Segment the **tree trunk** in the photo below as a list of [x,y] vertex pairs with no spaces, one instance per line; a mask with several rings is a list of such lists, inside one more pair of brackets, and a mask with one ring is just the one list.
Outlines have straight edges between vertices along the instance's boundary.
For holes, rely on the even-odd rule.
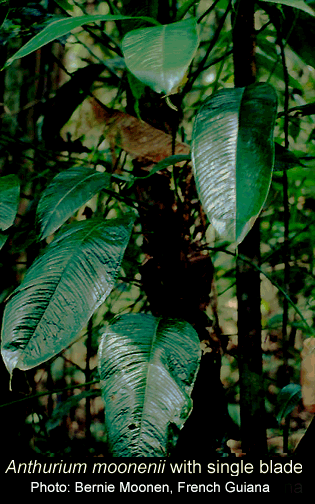
[[[267,451],[266,440],[266,434],[264,424],[264,397],[262,367],[260,293],[260,273],[254,265],[259,266],[260,260],[260,231],[258,219],[252,229],[238,248],[237,271],[238,329],[238,341],[240,384],[241,437],[243,453],[254,455],[263,454]],[[256,71],[254,54],[255,48],[254,5],[245,0],[239,0],[236,6],[236,13],[233,30],[233,48],[235,87],[244,87],[255,82]],[[248,261],[244,262],[240,256],[245,256]]]

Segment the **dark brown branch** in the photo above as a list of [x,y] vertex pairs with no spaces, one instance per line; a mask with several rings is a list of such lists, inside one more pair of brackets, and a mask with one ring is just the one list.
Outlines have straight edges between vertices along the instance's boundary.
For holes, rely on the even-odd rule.
[[[260,230],[259,221],[257,221],[237,250],[239,254],[248,258],[247,262],[237,259],[236,274],[238,309],[238,346],[240,381],[241,433],[242,451],[247,454],[254,455],[263,454],[267,451],[266,434],[264,423],[264,392],[262,380],[261,318],[260,305],[261,300],[260,293],[260,276],[259,272],[260,258]],[[255,82],[256,73],[255,54],[254,4],[244,0],[239,0],[236,6],[236,15],[233,21],[233,52],[235,87],[244,87]]]

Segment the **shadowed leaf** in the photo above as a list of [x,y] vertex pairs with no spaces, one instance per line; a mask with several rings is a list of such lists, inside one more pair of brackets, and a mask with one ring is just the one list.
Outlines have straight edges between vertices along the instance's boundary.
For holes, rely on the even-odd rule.
[[20,189],[20,185],[17,176],[13,175],[8,175],[0,178],[0,230],[4,231],[8,229],[14,222],[18,208],[19,203]]
[[300,401],[302,396],[301,391],[301,386],[297,384],[290,384],[282,388],[277,398],[277,406],[278,412],[276,416],[278,423],[280,423],[282,419],[289,415]]

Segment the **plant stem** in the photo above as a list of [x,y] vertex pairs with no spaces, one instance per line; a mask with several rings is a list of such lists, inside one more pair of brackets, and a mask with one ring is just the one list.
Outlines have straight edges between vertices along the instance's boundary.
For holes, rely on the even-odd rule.
[[40,397],[52,395],[57,393],[61,393],[69,390],[81,388],[79,387],[86,387],[100,382],[100,380],[91,380],[90,382],[86,382],[81,384],[76,384],[66,387],[36,394],[27,396],[7,403],[0,404],[0,408],[5,407],[11,406],[18,403],[31,400],[36,399]]
[[198,66],[198,68],[190,77],[183,89],[182,95],[189,93],[192,88],[195,81],[198,77],[205,69],[207,60],[211,52],[215,46],[218,40],[227,18],[229,12],[231,7],[232,1],[230,0],[227,8],[225,12],[220,19],[219,24],[213,37],[211,41],[204,57]]
[[[284,290],[289,296],[290,276],[290,260],[289,237],[289,228],[290,214],[288,188],[288,181],[287,170],[284,168],[282,177],[283,187],[283,202],[284,212],[283,216],[284,232],[283,252],[284,272]],[[281,57],[284,76],[285,87],[284,102],[284,138],[285,148],[289,149],[289,76],[287,67],[283,40],[282,38],[282,34],[280,33],[278,38],[281,52]],[[283,352],[283,358],[285,369],[285,385],[290,384],[290,377],[288,361],[289,355],[288,348],[289,344],[287,330],[289,315],[289,305],[287,296],[283,296],[282,336]],[[289,449],[288,445],[289,435],[289,426],[290,418],[288,414],[283,431],[283,452],[288,453]]]
[[176,21],[180,21],[186,15],[190,8],[194,6],[197,3],[199,3],[199,0],[187,0],[187,1],[182,7],[178,9],[176,16]]
[[213,4],[198,18],[197,22],[200,23],[204,17],[205,17],[211,13],[213,9],[214,9],[220,0],[214,0]]

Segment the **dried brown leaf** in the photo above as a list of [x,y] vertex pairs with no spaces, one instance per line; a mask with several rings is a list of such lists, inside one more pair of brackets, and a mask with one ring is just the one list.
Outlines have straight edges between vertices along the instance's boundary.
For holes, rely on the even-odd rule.
[[[130,115],[120,111],[108,108],[98,100],[90,97],[85,103],[84,108],[85,119],[81,121],[81,128],[75,133],[77,138],[97,125],[104,124],[104,135],[109,142],[112,153],[112,155],[117,147],[123,150],[139,161],[146,163],[150,162],[156,163],[172,155],[172,136]],[[177,141],[175,147],[175,154],[189,154],[190,148],[187,144]]]

